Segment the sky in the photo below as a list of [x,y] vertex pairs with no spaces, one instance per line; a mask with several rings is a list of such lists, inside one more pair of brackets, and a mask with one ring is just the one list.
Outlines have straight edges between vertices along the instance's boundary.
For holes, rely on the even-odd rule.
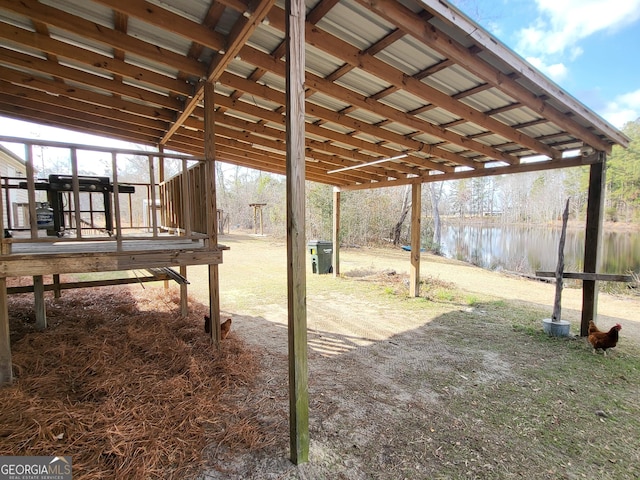
[[579,101],[594,111],[614,126],[620,129],[628,122],[640,119],[640,64],[638,52],[640,45],[640,0],[454,0],[453,4],[499,40],[534,66]]
[[[622,129],[626,123],[640,118],[640,9],[640,0],[453,0],[453,4],[495,37],[546,75],[563,89],[617,128]],[[0,117],[0,131],[3,135],[80,143],[130,147],[130,145],[112,141],[106,143],[94,137],[75,133],[71,136],[65,135],[58,129],[37,126]]]

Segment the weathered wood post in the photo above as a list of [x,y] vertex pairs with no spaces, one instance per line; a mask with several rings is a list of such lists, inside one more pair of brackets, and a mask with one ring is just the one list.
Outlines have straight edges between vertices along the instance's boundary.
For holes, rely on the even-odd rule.
[[[215,92],[213,83],[207,81],[204,85],[204,137],[206,184],[205,193],[207,236],[208,249],[213,250],[218,249],[218,239],[216,191],[215,166],[215,101]],[[220,348],[221,337],[219,283],[219,272],[217,264],[208,264],[209,288],[210,318],[212,323],[211,336],[216,349]]]
[[[0,386],[11,384],[13,380],[11,351],[10,340],[10,330],[7,300],[7,288],[6,277],[0,277]],[[2,205],[2,197],[0,194],[0,225],[4,225],[4,209]],[[0,242],[2,246],[0,250],[3,254],[8,252],[9,246],[5,241],[3,236]]]
[[555,288],[554,309],[553,307],[552,321],[557,322],[561,321],[561,300],[563,285],[564,261],[564,248],[566,240],[566,233],[568,220],[570,199],[568,197],[562,219],[562,228],[559,243],[557,269],[556,267],[555,277],[556,283]]
[[13,380],[12,367],[11,347],[10,344],[10,332],[8,311],[7,298],[7,292],[6,277],[0,277],[0,386],[11,384]]
[[420,269],[421,231],[421,183],[414,183],[412,186],[411,223],[411,259],[410,282],[410,296],[415,297],[419,296]]
[[289,372],[290,427],[290,439],[291,461],[295,464],[308,462],[309,444],[308,416],[309,412],[307,352],[306,270],[305,265],[306,250],[305,239],[305,92],[304,88],[305,74],[305,0],[285,0],[286,26],[286,183],[287,197],[287,265]]
[[42,275],[33,276],[34,296],[34,306],[36,322],[35,325],[37,330],[45,330],[47,326],[46,307],[44,293],[45,292],[44,285],[44,279]]
[[337,278],[340,274],[340,263],[339,259],[340,243],[340,203],[341,193],[339,187],[334,187],[333,194],[333,228],[332,239],[333,243],[332,262],[333,276]]
[[[599,162],[591,164],[590,170],[585,236],[584,273],[596,273],[600,260],[601,243],[606,177],[606,154],[598,151]],[[580,335],[585,337],[588,333],[588,325],[590,320],[596,321],[598,290],[598,281],[584,279],[583,284],[583,292],[582,311]]]

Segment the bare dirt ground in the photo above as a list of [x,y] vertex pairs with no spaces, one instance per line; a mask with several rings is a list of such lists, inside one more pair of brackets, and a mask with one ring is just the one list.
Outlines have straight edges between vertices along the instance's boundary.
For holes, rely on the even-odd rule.
[[[594,440],[590,427],[546,438],[560,423],[591,424],[594,410],[611,404],[583,405],[575,401],[583,385],[569,373],[558,394],[538,399],[548,389],[527,378],[527,372],[551,365],[598,361],[584,339],[543,343],[533,332],[541,329],[541,319],[551,315],[555,286],[484,270],[470,265],[422,254],[423,297],[414,299],[405,296],[410,254],[397,249],[341,249],[341,278],[307,274],[307,303],[309,355],[310,440],[309,462],[295,467],[289,460],[287,349],[286,244],[271,238],[232,233],[219,240],[230,247],[220,268],[222,318],[233,317],[232,333],[261,354],[263,371],[255,386],[247,391],[247,402],[255,404],[261,420],[276,438],[273,447],[259,451],[232,452],[219,445],[206,449],[209,467],[199,479],[532,478],[639,478],[640,458],[608,459],[619,469],[612,477],[607,462],[583,460],[579,444],[606,451],[617,442],[609,429]],[[640,299],[600,294],[598,324],[607,327],[619,321],[624,327],[617,355],[634,360],[640,340]],[[563,290],[563,318],[572,322],[572,333],[579,333],[581,289]],[[189,269],[190,297],[207,305],[206,270],[196,267]],[[549,407],[549,414],[528,418],[525,405],[533,401]],[[625,410],[630,416],[639,413],[637,385],[628,400],[634,405]],[[566,443],[569,452],[540,453],[550,443]],[[507,404],[498,403],[506,394]]]

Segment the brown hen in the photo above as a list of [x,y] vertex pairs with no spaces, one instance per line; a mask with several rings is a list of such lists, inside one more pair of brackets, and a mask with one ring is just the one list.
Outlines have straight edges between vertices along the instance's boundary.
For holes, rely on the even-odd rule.
[[619,332],[622,328],[619,323],[610,328],[610,330],[606,332],[600,331],[593,321],[590,321],[588,331],[588,339],[593,347],[593,353],[596,353],[596,349],[602,349],[605,357],[607,353],[607,349],[612,348],[616,346],[619,338]]

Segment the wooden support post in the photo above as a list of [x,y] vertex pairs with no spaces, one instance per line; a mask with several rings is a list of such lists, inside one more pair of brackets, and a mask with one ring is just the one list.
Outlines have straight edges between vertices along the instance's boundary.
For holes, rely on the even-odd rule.
[[[206,176],[205,201],[206,205],[207,245],[210,250],[216,250],[218,246],[218,239],[216,191],[215,164],[215,96],[214,85],[210,82],[204,82],[204,144],[206,164],[205,168]],[[211,337],[216,349],[220,349],[221,343],[220,308],[219,283],[219,273],[217,264],[209,264],[208,268],[209,286],[209,313],[212,324]]]
[[35,172],[33,164],[33,145],[30,144],[25,146],[26,150],[26,170],[28,190],[28,196],[30,227],[30,235],[32,239],[37,238],[38,236],[37,216],[36,209],[36,203],[35,182],[34,178]]
[[420,295],[420,262],[421,240],[421,183],[412,183],[411,228],[411,259],[410,282],[410,296],[417,297]]
[[61,288],[60,275],[58,274],[54,274],[53,276],[54,294],[54,298],[56,299],[61,298]]
[[[189,175],[188,164],[186,158],[182,159],[181,187],[182,193],[181,192],[182,206],[182,213],[184,222],[183,226],[183,234],[188,237],[192,237],[192,224],[190,202],[191,194],[191,190],[189,186]],[[214,186],[214,194],[215,192],[215,184]]]
[[[70,148],[71,161],[73,198],[74,214],[74,220],[76,231],[76,239],[82,239],[82,217],[80,197],[80,186],[78,174],[77,148]],[[71,218],[69,222],[71,226]]]
[[332,260],[333,276],[337,278],[340,274],[340,263],[339,259],[340,243],[340,203],[341,193],[339,187],[334,187],[333,194],[333,232],[332,236],[333,244]]
[[248,205],[253,208],[254,214],[254,234],[258,235],[258,224],[261,237],[263,234],[263,207],[267,205],[266,203],[253,203]]
[[[149,199],[150,209],[149,218],[151,222],[152,230],[152,237],[157,238],[159,234],[156,212],[155,210],[157,193],[156,192],[156,180],[155,157],[151,155],[148,156],[149,170]],[[162,163],[164,157],[158,157],[159,163]],[[162,152],[163,148],[160,148],[160,152]],[[184,172],[183,176],[187,174]]]
[[[185,317],[188,316],[188,288],[186,283],[180,283],[180,307],[181,317]],[[179,269],[179,272],[182,277],[187,278],[187,266],[181,265]],[[165,282],[166,285],[169,282],[165,281]]]
[[[158,193],[160,205],[161,219],[161,225],[167,226],[169,223],[166,218],[167,214],[166,208],[168,207],[164,193],[166,193],[162,187],[165,181],[165,171],[166,159],[163,155],[159,157],[158,175],[159,177],[159,191]],[[157,227],[156,208],[155,198],[152,197],[150,192],[148,190],[148,201],[151,206],[149,215],[153,215],[153,218],[156,218],[156,225]],[[163,145],[158,145],[158,153],[164,153],[164,149]],[[169,287],[165,284],[167,289]]]
[[295,464],[308,462],[309,444],[309,406],[308,391],[307,340],[306,276],[305,261],[306,256],[305,233],[305,36],[305,0],[285,0],[286,29],[285,39],[286,49],[286,152],[287,254],[288,332],[290,423],[290,445],[291,461]]
[[[591,164],[590,170],[586,225],[585,232],[584,273],[596,273],[600,262],[602,230],[606,177],[606,156],[605,152],[599,152],[601,162]],[[583,287],[582,313],[580,335],[585,337],[588,333],[588,324],[590,320],[596,321],[598,293],[598,280],[584,279]]]
[[257,217],[258,207],[254,204],[253,203],[254,217],[254,234],[257,234],[258,230],[257,223]]
[[113,194],[115,222],[116,251],[120,252],[123,251],[123,245],[122,230],[120,206],[119,186],[117,162],[117,153],[112,151],[112,176]]
[[[5,193],[7,197],[5,202],[2,195],[0,193],[0,226],[4,226],[6,221],[7,226],[9,231],[11,227],[11,205],[9,193],[8,182],[8,178],[5,181]],[[5,236],[4,229],[0,238],[0,255],[5,255],[10,253],[11,249],[11,244],[7,242]],[[4,205],[5,203],[6,205],[7,218],[5,219],[4,212],[5,212]]]
[[36,322],[36,328],[39,330],[43,330],[47,328],[46,310],[44,298],[44,280],[42,275],[38,275],[33,277],[34,292],[34,303]]
[[13,381],[11,352],[10,339],[10,331],[7,300],[7,291],[6,278],[1,276],[0,281],[0,386],[9,385]]

